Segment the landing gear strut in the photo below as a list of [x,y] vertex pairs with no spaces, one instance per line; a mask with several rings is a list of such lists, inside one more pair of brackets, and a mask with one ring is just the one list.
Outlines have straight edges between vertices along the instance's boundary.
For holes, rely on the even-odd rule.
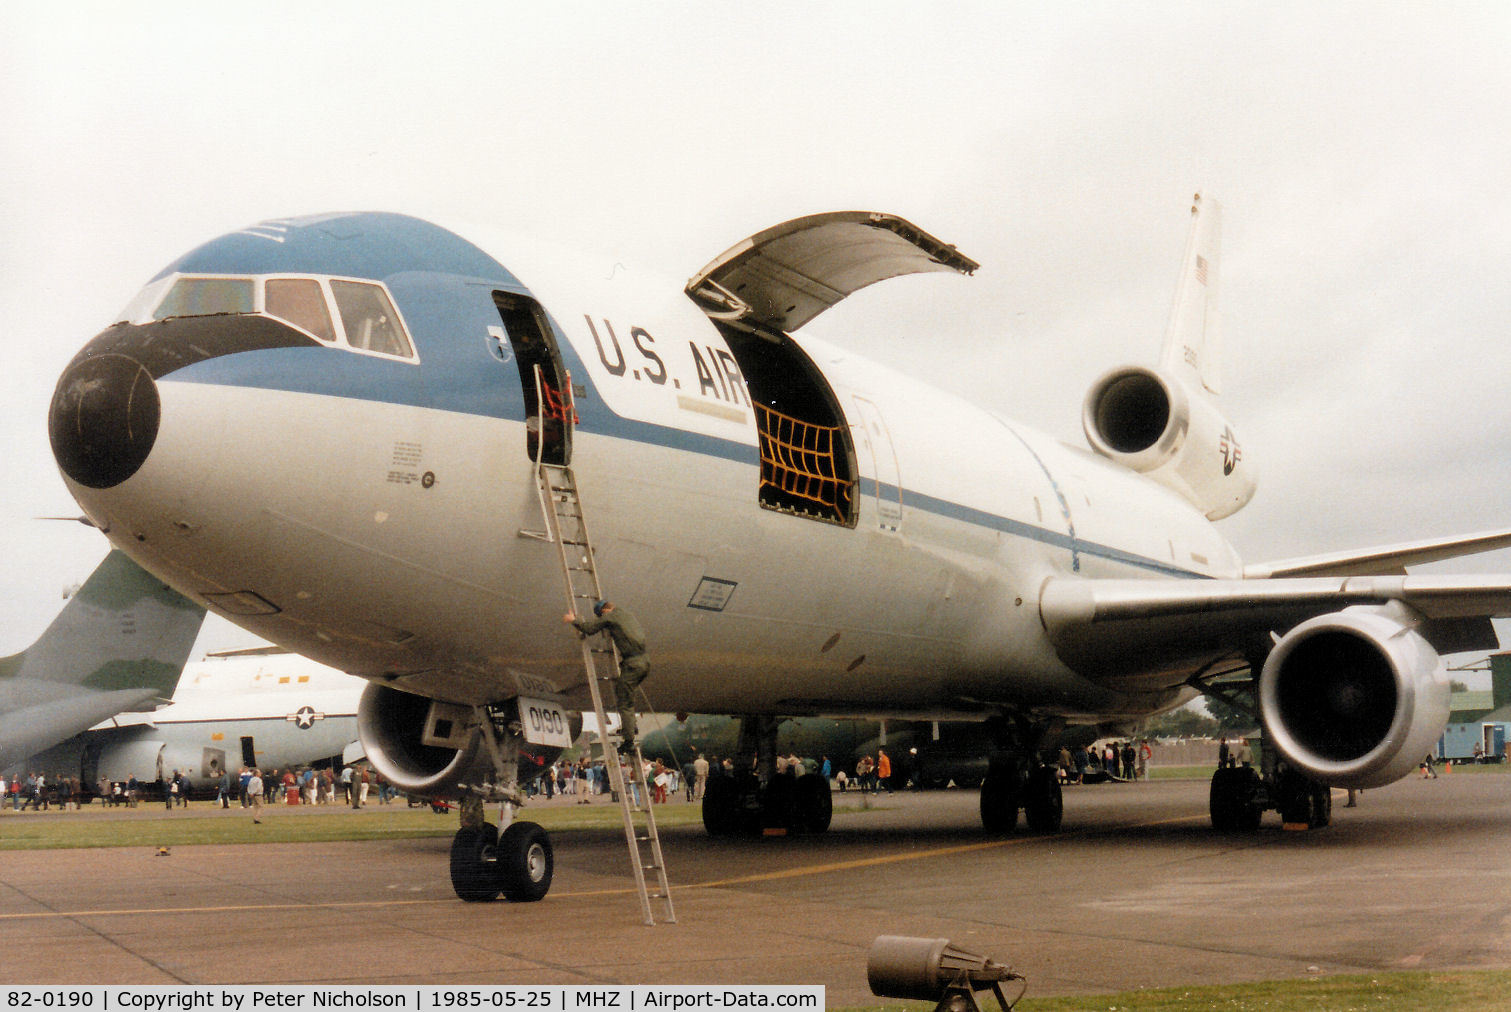
[[705,828],[711,836],[758,835],[769,831],[818,834],[828,830],[832,817],[832,799],[827,779],[817,774],[798,771],[776,772],[776,732],[781,718],[760,715],[742,717],[733,775],[712,775],[706,785],[702,811]]
[[[527,821],[513,821],[514,810],[523,802],[518,793],[518,759],[522,737],[516,722],[500,719],[483,706],[474,710],[494,771],[495,783],[470,786],[461,807],[462,826],[453,839],[450,856],[450,875],[455,894],[466,902],[489,902],[500,896],[514,902],[531,902],[543,899],[550,889],[554,871],[554,856],[548,834],[540,825]],[[503,832],[485,820],[484,807],[486,799],[500,800]]]

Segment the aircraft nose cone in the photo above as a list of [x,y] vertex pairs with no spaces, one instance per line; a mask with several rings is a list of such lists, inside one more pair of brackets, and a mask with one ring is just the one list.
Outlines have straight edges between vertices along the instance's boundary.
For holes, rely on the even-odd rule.
[[88,349],[61,374],[49,411],[49,434],[54,456],[64,474],[80,485],[96,489],[111,488],[132,477],[146,460],[156,439],[160,420],[160,403],[156,383],[146,367],[132,356],[115,353],[88,355]]

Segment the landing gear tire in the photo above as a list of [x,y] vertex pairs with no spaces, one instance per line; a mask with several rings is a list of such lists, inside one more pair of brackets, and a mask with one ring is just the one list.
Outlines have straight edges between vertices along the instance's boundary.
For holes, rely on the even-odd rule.
[[981,786],[980,809],[982,824],[985,831],[992,834],[1009,834],[1016,828],[1019,805],[1019,779],[1010,768],[999,769],[995,769],[988,773]]
[[496,882],[505,899],[515,902],[535,902],[545,897],[551,887],[554,871],[554,856],[547,832],[537,824],[525,821],[512,823],[498,839],[495,849]]
[[1260,782],[1257,773],[1251,767],[1225,767],[1217,769],[1212,777],[1209,795],[1209,809],[1213,829],[1223,833],[1255,832],[1259,827],[1263,811],[1259,797]]
[[806,774],[798,778],[796,785],[794,829],[807,833],[816,834],[826,832],[832,820],[832,796],[827,778],[814,774]]
[[1030,776],[1024,798],[1024,813],[1028,828],[1035,833],[1054,833],[1060,829],[1063,818],[1063,796],[1056,769],[1048,766],[1039,766]]
[[726,776],[715,776],[707,780],[702,806],[702,817],[706,832],[712,837],[726,837],[735,835],[738,828],[737,806],[739,797],[733,778]]
[[500,889],[495,871],[496,867],[497,829],[491,824],[485,823],[478,827],[462,827],[454,836],[450,853],[450,875],[453,889],[458,898],[467,902],[490,902],[499,895]]
[[1311,816],[1310,824],[1314,829],[1327,827],[1331,822],[1332,801],[1331,788],[1327,785],[1315,784],[1312,791]]
[[768,829],[787,830],[798,824],[797,809],[797,781],[792,777],[784,774],[773,777],[767,784],[764,792],[760,793],[760,816],[756,830],[758,834]]
[[1302,825],[1309,829],[1325,828],[1331,821],[1331,792],[1328,786],[1316,783],[1296,772],[1286,772],[1281,775],[1278,785],[1279,808],[1284,822],[1291,825]]

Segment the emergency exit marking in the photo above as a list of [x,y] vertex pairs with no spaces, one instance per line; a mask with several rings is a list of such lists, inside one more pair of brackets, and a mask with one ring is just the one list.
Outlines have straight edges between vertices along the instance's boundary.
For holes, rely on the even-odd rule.
[[737,583],[713,578],[703,577],[688,604],[688,607],[717,612],[723,612],[737,587]]

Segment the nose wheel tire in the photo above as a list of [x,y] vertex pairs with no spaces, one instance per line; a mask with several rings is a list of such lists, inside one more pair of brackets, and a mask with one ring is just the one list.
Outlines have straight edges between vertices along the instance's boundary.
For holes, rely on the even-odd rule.
[[515,822],[499,837],[495,851],[496,860],[497,884],[506,899],[515,902],[533,902],[544,898],[551,886],[554,872],[554,856],[547,832],[540,825],[530,822]]
[[478,827],[463,827],[454,835],[450,855],[450,873],[453,889],[457,897],[467,902],[490,902],[499,895],[500,889],[495,872],[498,837],[497,830],[492,824],[485,823]]

